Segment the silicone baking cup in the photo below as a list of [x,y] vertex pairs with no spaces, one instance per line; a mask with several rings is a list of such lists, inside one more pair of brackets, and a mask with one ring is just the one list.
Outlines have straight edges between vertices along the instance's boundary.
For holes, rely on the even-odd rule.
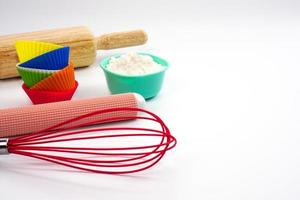
[[50,76],[44,79],[33,86],[32,85],[31,89],[40,90],[46,90],[59,91],[68,90],[74,88],[75,84],[74,66],[72,62],[70,62],[70,64],[66,67],[63,69],[56,72]]
[[58,70],[62,69],[68,65],[69,59],[69,52],[70,48],[68,47],[64,47],[62,48],[56,49],[52,51],[42,54],[25,62],[19,64],[19,66],[29,68],[39,69],[54,70]]
[[40,90],[36,90],[28,88],[24,83],[22,86],[22,87],[25,92],[28,96],[34,105],[35,104],[40,104],[53,102],[70,100],[74,94],[78,86],[78,82],[76,80],[75,83],[75,87],[69,90],[59,91]]
[[29,68],[25,68],[23,67],[17,66],[17,69],[20,75],[27,87],[29,87],[29,88],[33,86],[44,79],[50,76],[56,72],[58,71],[56,70],[42,70]]
[[69,59],[70,48],[48,43],[33,41],[16,41],[16,48],[20,62],[17,66],[17,69],[24,82],[22,88],[34,104],[46,103],[58,101],[63,101],[71,99],[78,86],[78,82],[75,81],[74,69],[74,65]]
[[19,40],[20,41],[16,41],[15,46],[19,59],[20,62],[25,62],[35,57],[50,51],[61,48],[64,46],[48,43],[35,41]]

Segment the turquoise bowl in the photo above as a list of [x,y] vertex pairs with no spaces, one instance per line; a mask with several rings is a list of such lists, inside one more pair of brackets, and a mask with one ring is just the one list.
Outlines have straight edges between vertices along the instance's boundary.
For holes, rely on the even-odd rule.
[[[143,55],[147,55],[151,57],[157,63],[163,66],[162,70],[154,73],[143,75],[125,75],[117,73],[107,69],[107,65],[109,64],[111,57],[109,57],[105,58],[101,61],[100,66],[104,71],[108,87],[112,94],[115,94],[132,92],[141,94],[145,99],[149,99],[154,97],[158,94],[162,87],[164,78],[165,72],[169,66],[167,61],[157,56],[151,54],[145,53],[137,53]],[[121,56],[119,53],[119,55],[111,56],[117,58]]]

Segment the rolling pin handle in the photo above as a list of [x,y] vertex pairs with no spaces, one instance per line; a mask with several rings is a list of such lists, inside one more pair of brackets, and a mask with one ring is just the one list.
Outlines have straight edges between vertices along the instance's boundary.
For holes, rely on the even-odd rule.
[[97,49],[100,50],[100,49],[104,50],[120,48],[133,46],[145,44],[147,42],[148,38],[147,33],[143,30],[134,30],[132,31],[122,32],[118,32],[106,34],[96,37],[96,41]]

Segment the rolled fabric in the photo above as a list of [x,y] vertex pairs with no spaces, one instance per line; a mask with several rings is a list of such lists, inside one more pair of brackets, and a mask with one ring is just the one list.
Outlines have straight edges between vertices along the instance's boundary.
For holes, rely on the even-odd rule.
[[[15,108],[1,109],[0,111],[0,137],[10,137],[37,132],[47,128],[79,116],[95,111],[114,108],[125,107],[143,107],[145,100],[141,95],[133,93],[128,93],[124,94],[121,94],[89,99],[66,101],[51,103]],[[122,111],[96,115],[92,117],[88,117],[77,122],[78,123],[86,122],[87,123],[111,117],[124,117],[135,116],[138,114],[134,111]],[[71,127],[77,124],[71,123],[64,127]],[[97,124],[100,122],[96,122],[88,125]]]

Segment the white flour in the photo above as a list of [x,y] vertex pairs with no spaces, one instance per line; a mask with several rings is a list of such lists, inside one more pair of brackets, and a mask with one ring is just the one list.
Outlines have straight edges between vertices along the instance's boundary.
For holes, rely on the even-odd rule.
[[150,56],[144,55],[140,55],[136,53],[128,53],[116,58],[112,57],[110,60],[109,64],[107,65],[107,69],[108,69],[119,74],[128,75],[143,75],[152,73],[160,71],[164,68],[163,66],[155,62]]

